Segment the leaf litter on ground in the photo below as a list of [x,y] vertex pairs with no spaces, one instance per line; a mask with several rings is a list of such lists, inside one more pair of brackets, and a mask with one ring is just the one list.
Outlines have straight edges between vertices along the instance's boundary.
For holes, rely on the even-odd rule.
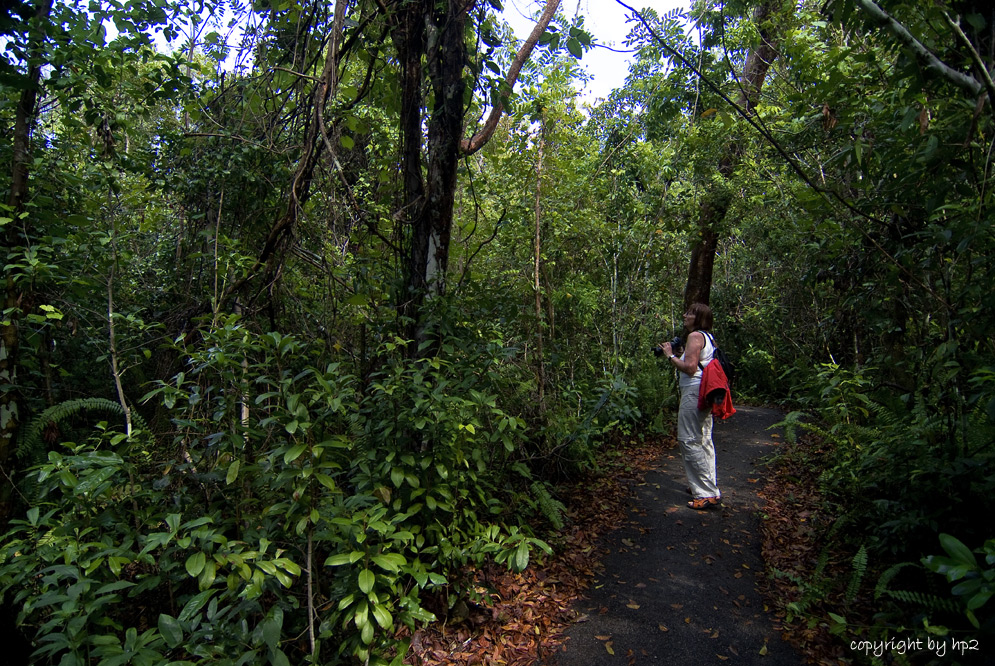
[[[520,574],[495,565],[481,568],[476,574],[475,583],[479,591],[485,591],[486,606],[474,606],[463,620],[455,624],[439,621],[411,633],[405,627],[399,630],[397,637],[411,639],[411,648],[404,663],[419,666],[454,666],[458,664],[489,666],[529,666],[550,656],[564,643],[566,629],[572,624],[587,619],[573,608],[594,579],[604,553],[599,539],[622,523],[630,512],[632,491],[667,451],[676,446],[672,438],[659,437],[645,442],[629,441],[614,459],[602,462],[600,470],[563,492],[570,521],[556,541],[555,554],[535,563]],[[610,636],[604,636],[606,650],[614,655]]]

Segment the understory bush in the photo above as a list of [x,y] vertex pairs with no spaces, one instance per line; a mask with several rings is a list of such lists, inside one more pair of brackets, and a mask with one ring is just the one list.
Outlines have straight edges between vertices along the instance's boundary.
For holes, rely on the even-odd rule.
[[[991,621],[979,615],[992,593],[990,517],[995,509],[995,439],[990,374],[986,368],[972,372],[965,383],[947,371],[938,382],[943,367],[930,368],[932,381],[921,381],[919,391],[898,395],[880,384],[881,373],[873,368],[847,369],[828,363],[813,377],[799,401],[808,409],[790,414],[785,423],[789,432],[801,428],[817,433],[827,454],[822,461],[821,482],[837,524],[846,524],[848,529],[837,532],[836,544],[854,551],[866,548],[878,578],[867,577],[875,586],[874,597],[879,606],[878,622],[936,634],[956,628],[962,631],[991,631]],[[946,575],[951,586],[939,585],[930,571]],[[947,554],[924,556],[936,552],[938,541]],[[984,544],[974,552],[963,543]],[[847,535],[859,535],[858,540],[846,542]],[[982,554],[983,563],[973,553]]]
[[489,558],[518,570],[528,565],[532,551],[549,547],[512,521],[498,495],[497,475],[525,438],[522,420],[503,411],[476,370],[487,366],[488,344],[444,343],[445,357],[408,358],[404,340],[384,341],[378,367],[362,380],[292,336],[253,333],[233,316],[208,330],[197,346],[178,346],[188,359],[186,370],[147,393],[145,401],[165,405],[174,427],[170,436],[135,430],[129,437],[104,423],[87,441],[59,443],[31,470],[33,494],[24,518],[13,521],[0,546],[0,598],[18,608],[18,623],[35,645],[33,663],[86,664],[209,664],[400,662],[405,650],[404,633],[448,611],[448,605],[473,593],[472,570]]

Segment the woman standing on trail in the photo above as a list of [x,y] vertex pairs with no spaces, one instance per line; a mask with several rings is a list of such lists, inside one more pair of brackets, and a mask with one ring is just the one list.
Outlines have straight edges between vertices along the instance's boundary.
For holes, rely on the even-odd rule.
[[721,495],[717,483],[714,445],[712,439],[712,415],[710,409],[698,410],[698,399],[702,370],[713,358],[715,347],[710,334],[705,334],[713,325],[713,316],[709,306],[695,302],[684,315],[684,326],[689,332],[682,357],[675,356],[670,342],[664,343],[662,348],[669,361],[679,370],[680,404],[678,415],[678,436],[687,477],[693,499],[687,506],[697,510],[719,506]]

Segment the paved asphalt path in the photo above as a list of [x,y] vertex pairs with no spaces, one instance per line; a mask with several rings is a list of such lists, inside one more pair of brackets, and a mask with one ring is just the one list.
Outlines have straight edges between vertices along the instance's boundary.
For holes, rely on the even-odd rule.
[[677,448],[667,451],[656,470],[648,473],[636,493],[630,521],[606,537],[605,544],[609,551],[602,571],[578,606],[579,620],[568,629],[565,647],[547,662],[551,666],[619,666],[625,664],[665,664],[669,666],[723,664],[793,665],[806,663],[772,628],[772,619],[756,589],[764,574],[760,551],[759,514],[761,502],[756,493],[762,484],[763,466],[756,463],[776,450],[778,440],[767,428],[782,418],[776,410],[738,406],[736,415],[715,425],[717,469],[724,507],[701,512],[689,509],[682,462]]

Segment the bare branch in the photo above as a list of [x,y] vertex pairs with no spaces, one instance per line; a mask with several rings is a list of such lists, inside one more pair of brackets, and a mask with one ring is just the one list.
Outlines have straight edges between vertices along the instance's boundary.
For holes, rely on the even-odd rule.
[[955,85],[969,92],[976,97],[984,92],[984,85],[974,78],[956,70],[943,62],[912,35],[905,27],[886,12],[872,0],[855,0],[856,5],[882,26],[886,28],[904,45],[911,50],[924,65],[927,70]]
[[[545,31],[559,7],[560,0],[547,0],[546,6],[539,20],[536,24],[528,38],[519,50],[506,76],[505,82],[509,88],[513,88],[522,68],[529,58],[539,39]],[[473,154],[485,145],[493,135],[504,109],[503,103],[499,100],[492,108],[486,122],[481,130],[468,139],[463,139],[460,146],[461,152],[466,155]]]
[[995,100],[995,83],[992,78],[979,53],[963,31],[958,21],[954,21],[945,11],[944,16],[948,24],[969,51],[976,68],[982,77],[985,88],[987,91],[989,99]]

